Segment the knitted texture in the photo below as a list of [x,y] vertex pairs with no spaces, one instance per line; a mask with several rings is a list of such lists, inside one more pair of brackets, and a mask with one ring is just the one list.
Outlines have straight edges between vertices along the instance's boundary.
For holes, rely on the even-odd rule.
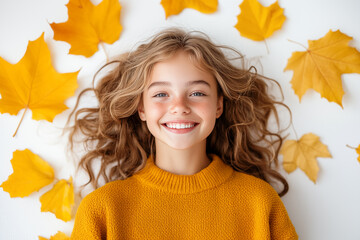
[[219,157],[212,155],[212,161],[208,167],[193,175],[178,175],[167,172],[157,167],[151,158],[149,158],[144,169],[126,180],[120,180],[109,183],[86,196],[82,201],[77,211],[74,228],[71,239],[97,240],[102,239],[211,239],[282,239],[298,239],[297,235],[280,198],[276,192],[269,184],[262,180],[246,174],[237,172],[223,162]]

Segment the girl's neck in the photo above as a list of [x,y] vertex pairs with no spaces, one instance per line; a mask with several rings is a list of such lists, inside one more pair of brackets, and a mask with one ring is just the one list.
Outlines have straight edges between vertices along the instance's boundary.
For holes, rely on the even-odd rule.
[[156,153],[155,162],[156,166],[168,172],[173,173],[179,175],[192,175],[199,172],[210,164],[210,161],[206,153],[206,141],[203,142],[189,149],[182,150],[174,149],[163,143],[159,141],[156,141]]

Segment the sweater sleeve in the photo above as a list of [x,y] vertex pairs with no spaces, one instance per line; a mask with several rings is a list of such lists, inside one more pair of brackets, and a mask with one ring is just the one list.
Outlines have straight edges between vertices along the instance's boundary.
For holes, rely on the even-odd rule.
[[106,239],[106,213],[105,208],[97,198],[90,194],[84,198],[81,202],[76,214],[74,226],[73,231],[71,235],[71,240],[78,240],[82,239],[91,240],[99,240]]
[[294,227],[289,217],[286,209],[284,205],[279,196],[275,193],[274,197],[273,198],[273,203],[270,211],[269,220],[271,236],[271,239],[278,240],[276,239],[287,240],[294,240],[298,239],[298,237]]

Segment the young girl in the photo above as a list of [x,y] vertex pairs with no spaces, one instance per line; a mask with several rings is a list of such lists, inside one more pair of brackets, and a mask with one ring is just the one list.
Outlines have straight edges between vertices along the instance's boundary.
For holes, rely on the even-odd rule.
[[[269,117],[274,114],[279,125],[275,105],[279,104],[267,93],[267,82],[274,81],[260,76],[238,65],[242,60],[241,54],[232,62],[226,58],[221,49],[232,50],[226,47],[216,46],[207,38],[196,32],[187,33],[178,29],[168,29],[157,35],[150,42],[141,45],[134,51],[124,54],[116,61],[109,64],[117,66],[99,82],[93,90],[99,102],[98,107],[79,109],[75,115],[75,124],[70,136],[71,144],[79,131],[84,137],[89,150],[79,163],[88,173],[92,184],[97,188],[101,179],[108,183],[86,196],[79,206],[71,239],[291,239],[297,239],[297,235],[280,198],[289,189],[286,180],[270,166],[276,164],[282,138],[279,134],[268,129]],[[274,180],[281,182],[284,187],[280,195],[268,184]],[[99,172],[94,172],[93,164],[100,162]]]

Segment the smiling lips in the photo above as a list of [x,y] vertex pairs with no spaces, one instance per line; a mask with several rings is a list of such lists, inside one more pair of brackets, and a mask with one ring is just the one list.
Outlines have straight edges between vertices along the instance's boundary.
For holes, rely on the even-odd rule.
[[165,123],[165,124],[168,128],[175,129],[182,129],[191,128],[195,126],[195,123]]
[[168,122],[170,123],[166,123],[162,124],[165,128],[171,132],[176,133],[186,133],[192,131],[198,124],[199,123],[191,122]]

